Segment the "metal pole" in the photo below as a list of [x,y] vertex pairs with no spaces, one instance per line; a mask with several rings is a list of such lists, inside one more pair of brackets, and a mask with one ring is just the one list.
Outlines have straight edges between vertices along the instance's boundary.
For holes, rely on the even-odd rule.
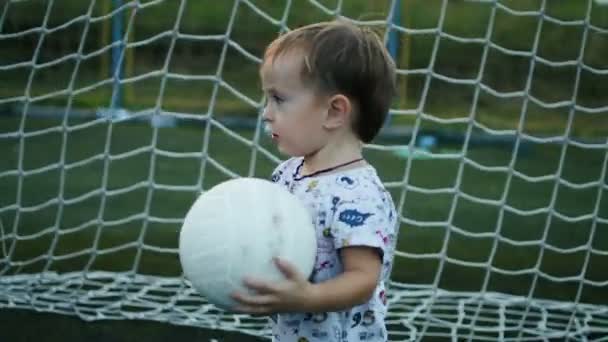
[[[399,38],[399,31],[392,29],[389,31],[389,35],[387,44],[387,48],[396,64],[398,60]],[[401,0],[396,0],[393,4],[393,8],[392,25],[400,25],[401,19]]]
[[[398,60],[399,44],[400,42],[399,37],[400,35],[398,31],[392,28],[393,25],[400,25],[401,19],[401,0],[395,0],[393,3],[392,13],[391,20],[391,24],[389,28],[387,43],[387,49],[392,58],[396,65],[398,64]],[[385,124],[384,122],[385,127],[390,127],[392,119],[390,113],[386,116]]]
[[[117,109],[122,107],[122,91],[120,81],[122,74],[122,69],[121,56],[124,46],[122,42],[123,37],[123,12],[119,11],[112,18],[112,40],[113,44],[111,51],[112,58],[111,77],[113,77],[113,90],[111,102],[111,109]],[[122,4],[122,0],[112,0],[113,10],[120,8]],[[117,45],[116,42],[120,42]]]

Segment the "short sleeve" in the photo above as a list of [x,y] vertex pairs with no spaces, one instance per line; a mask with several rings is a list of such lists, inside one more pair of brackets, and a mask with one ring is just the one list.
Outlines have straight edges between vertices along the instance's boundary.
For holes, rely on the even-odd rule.
[[275,183],[280,183],[281,181],[284,177],[290,167],[291,164],[293,164],[293,158],[291,158],[280,163],[274,170],[271,174],[270,180]]
[[331,232],[334,238],[334,245],[336,249],[352,246],[365,246],[374,248],[378,248],[383,257],[390,248],[391,241],[390,237],[394,233],[393,208],[392,202],[388,201],[380,194],[374,194],[377,196],[357,196],[349,200],[342,200],[336,204],[334,217]]
[[284,166],[282,162],[271,174],[270,180],[275,183],[279,183],[283,175],[284,171],[283,172]]

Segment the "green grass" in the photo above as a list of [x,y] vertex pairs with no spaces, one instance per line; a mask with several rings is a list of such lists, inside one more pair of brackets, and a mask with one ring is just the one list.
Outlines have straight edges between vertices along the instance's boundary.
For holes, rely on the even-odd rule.
[[[0,177],[0,208],[14,204],[19,184],[22,192],[20,207],[35,206],[61,196],[68,200],[97,189],[105,189],[106,193],[137,184],[142,185],[126,194],[109,194],[103,203],[100,194],[64,207],[59,219],[57,203],[43,209],[20,213],[16,233],[21,237],[10,257],[12,261],[26,261],[38,255],[62,255],[93,246],[98,235],[97,249],[106,249],[141,238],[148,245],[173,248],[177,247],[178,225],[148,222],[144,217],[183,218],[196,195],[195,191],[150,190],[150,184],[179,185],[199,185],[206,189],[228,178],[208,162],[202,170],[200,158],[172,158],[154,154],[148,148],[132,156],[117,158],[123,153],[150,146],[155,140],[157,149],[176,152],[202,151],[204,127],[192,125],[161,129],[156,137],[149,125],[134,123],[111,125],[100,123],[95,126],[71,132],[67,136],[65,160],[68,165],[95,155],[102,157],[108,139],[111,162],[101,158],[79,167],[70,168],[63,174],[65,185],[60,189],[61,169],[54,169],[18,179],[16,175]],[[501,236],[517,241],[544,240],[545,244],[565,249],[590,243],[596,249],[607,250],[608,242],[605,225],[598,224],[590,241],[591,220],[570,223],[545,213],[523,216],[496,206],[476,203],[454,193],[428,194],[409,190],[401,203],[401,187],[390,190],[407,218],[420,221],[447,222],[453,205],[452,224],[467,233],[499,232]],[[552,209],[571,217],[593,213],[597,200],[598,186],[575,190],[551,180],[533,183],[504,172],[483,172],[458,160],[413,159],[407,178],[408,184],[423,188],[457,188],[459,192],[490,200],[504,199],[506,204],[523,211],[549,206],[554,192],[558,191]],[[581,274],[585,260],[589,256],[585,279],[605,282],[605,275],[600,266],[608,259],[586,251],[560,253],[534,246],[518,246],[489,237],[468,237],[441,224],[430,227],[402,224],[398,249],[410,253],[443,253],[454,259],[475,262],[487,262],[493,267],[510,270],[538,267],[541,271],[553,276],[575,276]],[[395,280],[421,284],[434,282],[437,271],[442,266],[441,276],[437,280],[441,287],[454,290],[479,291],[485,278],[489,276],[486,290],[527,295],[534,275],[505,276],[486,268],[464,267],[434,258],[424,259],[400,259],[394,273]],[[80,270],[90,262],[94,270],[125,271],[134,267],[140,273],[176,276],[181,273],[176,254],[143,252],[139,265],[133,265],[137,250],[133,247],[120,252],[97,256],[89,255],[46,264],[46,260],[28,265],[20,272],[37,272],[46,267],[61,272]],[[577,183],[596,181],[602,177],[601,172],[606,152],[602,150],[582,149],[570,146],[566,151],[560,178]],[[556,174],[562,146],[529,144],[516,152],[515,170],[534,177]],[[247,175],[252,150],[213,127],[207,155],[238,174]],[[30,170],[58,162],[62,151],[62,134],[58,132],[23,139],[23,170]],[[407,160],[395,157],[392,153],[367,150],[366,155],[377,167],[383,180],[390,182],[403,180]],[[465,158],[487,166],[508,166],[513,152],[510,146],[469,147]],[[559,283],[539,278],[533,297],[566,300],[575,299],[578,282]],[[5,139],[0,146],[0,154],[4,156],[0,171],[17,170],[21,145],[18,139]],[[92,222],[80,232],[64,233],[69,229],[98,218],[108,223],[145,212],[145,202],[151,203],[145,216],[123,224],[100,227]],[[605,289],[584,285],[580,301],[606,304]],[[254,176],[267,177],[275,165],[259,153]],[[26,131],[30,132],[60,125],[56,120],[26,120]],[[16,216],[15,209],[1,214],[5,229],[12,230]],[[12,131],[19,125],[15,117],[2,119],[3,131]],[[25,237],[55,225],[59,230],[34,239]],[[607,218],[606,193],[604,189],[598,215]],[[59,239],[55,249],[49,249],[52,239]],[[253,137],[253,131],[240,131],[244,136]],[[103,174],[107,172],[107,183],[103,185]],[[70,128],[83,122],[69,122]],[[8,274],[16,272],[18,268],[12,267]],[[272,149],[264,139],[261,144]]]
[[[88,248],[104,250],[140,239],[149,246],[176,248],[179,225],[148,222],[147,217],[182,218],[197,194],[193,191],[149,190],[150,183],[210,187],[228,178],[207,162],[202,170],[200,158],[174,158],[151,154],[150,149],[119,159],[121,153],[149,146],[169,151],[194,153],[202,149],[204,127],[192,125],[160,130],[157,137],[147,125],[126,123],[111,126],[102,123],[68,133],[64,159],[69,164],[104,153],[107,141],[112,161],[100,159],[66,171],[55,169],[21,178],[21,207],[35,206],[61,196],[68,200],[103,187],[106,193],[141,183],[139,187],[125,194],[97,195],[63,207],[59,218],[57,204],[19,215],[16,231],[20,238],[10,256],[13,262],[25,262],[43,254],[44,260],[8,269],[7,275],[52,270],[60,272],[78,271],[89,265],[92,270],[124,271],[135,269],[138,273],[172,276],[181,274],[176,254],[143,251],[136,266],[137,249],[133,248],[98,256],[88,255],[50,262],[48,256],[59,256]],[[402,224],[398,250],[414,254],[439,253],[455,260],[486,263],[483,267],[464,267],[440,258],[398,258],[393,279],[413,284],[436,283],[444,289],[468,291],[496,291],[532,297],[573,301],[579,289],[578,281],[556,282],[539,277],[533,294],[529,290],[536,277],[533,272],[517,275],[503,275],[490,267],[509,270],[536,269],[554,277],[579,276],[596,281],[606,281],[605,267],[608,257],[585,251],[559,253],[536,245],[520,246],[492,238],[467,236],[442,224],[430,227]],[[592,220],[568,222],[547,213],[523,216],[494,205],[479,204],[453,192],[433,195],[409,190],[402,199],[401,189],[390,189],[407,218],[420,221],[449,222],[469,234],[490,232],[515,241],[535,241],[565,249],[588,244],[601,251],[608,251],[608,225],[597,224],[591,240]],[[408,184],[424,188],[451,188],[481,198],[498,200],[523,211],[549,206],[554,195],[553,210],[572,216],[593,213],[600,192],[599,217],[608,218],[607,191],[594,186],[576,191],[552,179],[534,183],[501,171],[483,172],[458,160],[413,159],[407,177]],[[444,119],[468,117],[473,103],[476,107],[473,120],[492,129],[517,129],[525,99],[501,99],[482,92],[474,104],[475,88],[432,78],[427,96],[421,96],[427,75],[412,75],[398,80],[401,87],[394,108],[413,109],[421,105],[422,112]],[[185,340],[217,338],[230,340],[230,334],[138,321],[84,323],[77,318],[0,309],[0,321],[16,329],[1,329],[0,340],[33,341],[37,336],[19,333],[26,322],[52,332],[65,330],[65,340],[134,340],[142,336]],[[124,106],[132,110],[154,107],[160,99],[161,109],[195,114],[213,110],[215,116],[255,116],[257,111],[220,86],[212,109],[213,82],[168,79],[161,99],[161,77],[152,77],[124,86]],[[576,72],[574,67],[552,68],[536,62],[533,78],[529,78],[530,58],[512,57],[490,48],[481,80],[484,84],[503,92],[523,90],[528,80],[532,96],[548,102],[571,100]],[[223,42],[177,40],[168,71],[188,75],[215,75],[255,101],[260,99],[257,64],[229,49],[223,68],[218,70]],[[570,108],[545,109],[528,101],[522,131],[536,136],[562,135],[569,129],[570,137],[604,141],[608,133],[608,115],[576,112],[568,128]],[[531,177],[557,174],[562,146],[528,143],[516,152],[511,145],[473,145],[465,152],[467,158],[483,165],[507,166],[515,153],[514,169]],[[0,172],[17,169],[23,147],[23,170],[30,170],[58,162],[63,151],[61,131],[24,139],[0,139]],[[75,61],[68,61],[55,66],[36,69],[31,87],[26,88],[31,69],[18,68],[0,71],[0,99],[19,96],[41,96],[68,87]],[[478,76],[483,45],[458,43],[443,36],[432,71],[449,77],[474,79]],[[190,1],[179,28],[181,33],[225,34],[233,2]],[[484,37],[491,8],[486,3],[449,1],[442,31],[462,37]],[[544,19],[537,55],[555,61],[578,59],[582,26],[557,25]],[[503,47],[530,52],[538,18],[512,15],[498,9],[490,41]],[[230,38],[257,56],[279,31],[241,3]],[[581,149],[571,145],[566,148],[561,179],[582,183],[608,178],[601,175],[606,149]],[[138,11],[131,41],[139,41],[172,28],[179,1],[167,1]],[[241,175],[247,174],[252,150],[213,128],[208,155]],[[170,39],[166,38],[129,50],[124,73],[128,78],[162,68]],[[9,33],[41,26],[46,1],[11,2],[0,32]],[[46,35],[36,62],[42,63],[76,51],[83,25],[79,23]],[[403,0],[405,27],[419,29],[437,27],[442,0]],[[111,84],[72,96],[55,96],[32,104],[64,106],[71,100],[73,108],[108,107],[112,91]],[[436,35],[408,35],[409,52],[397,58],[399,68],[428,68]],[[38,37],[37,33],[0,40],[0,66],[31,60]],[[606,76],[582,71],[576,104],[593,108],[606,106]],[[408,161],[387,152],[367,150],[365,156],[377,166],[383,180],[391,182],[404,180]],[[76,91],[108,77],[109,54],[82,60],[74,85]],[[606,69],[607,37],[589,30],[582,61],[593,68]],[[344,1],[343,14],[358,19],[385,19],[388,2]],[[330,18],[305,1],[294,1],[286,24],[291,28]],[[548,1],[545,13],[561,20],[583,19],[586,1]],[[55,27],[84,12],[89,2],[54,1],[48,27]],[[84,54],[109,44],[109,20],[90,25]],[[0,177],[0,209],[15,203],[20,182],[16,175]],[[586,284],[581,289],[580,302],[608,305],[607,289]],[[18,112],[16,102],[0,105],[0,133],[18,131],[19,119],[1,114]],[[420,130],[462,133],[467,125],[420,120]],[[283,14],[283,2],[255,0],[255,4],[277,19]],[[608,29],[608,7],[594,7],[590,18],[593,25]],[[57,120],[27,119],[24,131],[30,132],[60,125]],[[541,1],[501,0],[503,4],[520,11],[537,10]],[[267,177],[275,165],[259,154],[255,176]],[[94,220],[112,222],[142,213],[150,202],[146,215],[123,224],[100,227]],[[0,212],[5,230],[12,230],[16,219],[15,209]],[[394,117],[394,124],[413,125],[420,119],[411,115]],[[109,0],[97,2],[93,13],[97,16],[107,12]],[[57,225],[60,229],[33,239],[31,235]],[[462,144],[441,142],[444,149],[457,150]],[[325,0],[320,2],[334,9],[337,0]],[[87,223],[84,230],[68,233],[69,229]],[[72,129],[83,122],[70,119]],[[250,130],[237,133],[252,138]],[[10,246],[13,241],[3,239],[0,243]],[[265,139],[261,144],[273,150]]]
[[[106,147],[112,160],[107,162],[102,158],[64,172],[65,185],[60,189],[61,169],[55,169],[21,178],[21,207],[31,207],[62,196],[68,200],[100,188],[108,192],[143,182],[141,187],[124,194],[107,195],[103,206],[99,195],[65,206],[59,219],[57,205],[21,214],[15,231],[20,240],[4,239],[3,244],[16,243],[10,262],[25,262],[40,255],[47,256],[42,260],[23,267],[10,266],[6,275],[38,272],[46,267],[57,272],[79,271],[90,263],[90,270],[123,271],[135,269],[138,273],[177,277],[181,272],[176,253],[143,252],[139,264],[133,264],[138,250],[134,247],[103,255],[88,255],[50,262],[49,256],[58,256],[93,247],[102,250],[131,242],[139,238],[149,246],[177,248],[179,225],[146,222],[146,217],[183,218],[196,195],[195,191],[148,190],[152,180],[155,184],[184,185],[200,184],[204,190],[228,178],[207,162],[203,170],[200,158],[171,158],[151,153],[150,149],[120,159],[123,153],[150,146],[166,151],[194,152],[203,150],[204,126],[189,125],[160,129],[156,137],[149,125],[140,123],[98,124],[88,128],[74,129],[84,122],[70,119],[64,158],[68,165],[93,156],[102,156]],[[502,236],[519,242],[544,239],[544,243],[561,248],[571,248],[589,243],[597,250],[608,250],[608,225],[596,224],[594,237],[590,239],[591,221],[566,222],[545,213],[529,216],[521,216],[494,206],[475,203],[453,193],[436,195],[408,191],[401,203],[402,188],[394,188],[390,191],[407,218],[420,221],[447,221],[453,205],[452,224],[468,233],[497,232]],[[458,260],[483,263],[506,270],[537,269],[554,277],[583,275],[587,280],[606,281],[604,266],[608,259],[585,250],[571,253],[558,253],[538,246],[517,246],[491,238],[466,236],[441,224],[429,227],[401,224],[398,249],[413,254],[444,252],[447,257]],[[535,183],[516,177],[510,178],[505,172],[483,172],[458,160],[412,159],[407,179],[408,184],[424,188],[453,188],[476,197],[497,200],[503,198],[508,205],[525,210],[548,206],[554,190],[558,190],[553,208],[563,214],[575,216],[594,212],[599,186],[575,191],[552,180]],[[580,282],[555,282],[539,277],[534,292],[529,292],[536,272],[515,276],[503,275],[486,267],[464,267],[436,257],[422,259],[398,258],[392,279],[412,284],[437,283],[441,288],[459,291],[495,291],[538,298],[574,301]],[[156,323],[132,321],[85,323],[76,318],[3,309],[0,313],[0,320],[14,323],[9,326],[21,326],[24,322],[44,326],[66,326],[65,339],[93,336],[100,340],[131,340],[154,329],[154,336],[179,336],[183,339],[200,338],[247,340],[244,336]],[[30,170],[58,162],[62,151],[62,132],[56,132],[20,140],[16,138],[2,139],[0,146],[0,172],[16,170],[20,162],[19,153],[23,147],[22,170]],[[529,176],[555,175],[563,148],[557,145],[527,144],[515,153],[514,169]],[[568,146],[560,178],[581,183],[600,179],[606,151]],[[240,175],[247,175],[252,150],[216,129],[212,127],[208,155]],[[383,180],[390,182],[403,180],[408,161],[388,152],[366,150],[366,158],[376,165]],[[507,166],[514,152],[510,145],[474,145],[466,151],[466,158],[487,166]],[[2,176],[0,180],[0,209],[15,203],[19,180],[16,176]],[[68,229],[98,218],[108,222],[143,213],[146,201],[150,202],[149,211],[142,217],[124,224],[101,227],[94,223],[79,232],[66,233]],[[606,288],[583,285],[580,302],[607,305]],[[27,118],[24,131],[29,132],[60,126],[59,120]],[[275,164],[259,154],[254,176],[268,177]],[[19,117],[0,117],[1,132],[16,132],[19,126]],[[16,215],[15,210],[4,211],[0,215],[6,231],[13,231]],[[32,336],[19,333],[20,329],[7,329],[0,335],[14,341],[29,341]],[[603,190],[598,217],[608,217],[607,191]],[[27,237],[55,225],[59,229],[34,239]],[[253,131],[237,131],[244,136],[252,139]],[[460,149],[459,143],[442,147],[452,150]],[[261,145],[274,150],[264,138]],[[56,248],[50,249],[52,240],[57,239]],[[102,179],[105,172],[108,177],[104,187]]]
[[[400,96],[395,99],[392,109],[415,109],[419,107],[422,112],[438,119],[470,118],[493,130],[518,130],[520,117],[526,115],[521,130],[525,133],[540,136],[565,134],[571,114],[571,107],[546,109],[522,98],[512,99],[499,99],[480,90],[476,103],[474,99],[475,88],[433,80],[425,97],[421,94],[425,84],[425,78],[418,76],[409,78],[407,98]],[[191,81],[172,78],[164,80],[160,77],[151,77],[125,85],[123,89],[124,107],[132,111],[153,108],[159,103],[162,110],[186,113],[207,113],[211,108],[216,116],[239,117],[253,117],[257,115],[258,109],[242,100],[230,92],[225,85],[231,86],[256,103],[262,99],[257,69],[258,65],[235,54],[229,54],[221,71],[222,85],[209,81]],[[27,94],[35,98],[68,88],[75,65],[65,65],[52,69],[42,69],[36,72],[31,87],[27,88],[28,74],[19,69],[4,72],[7,82],[0,84],[0,98],[19,97]],[[92,109],[109,106],[112,95],[112,82],[86,92],[51,97],[43,100],[36,100],[31,104],[38,106],[66,106],[70,101],[73,109]],[[583,113],[573,110],[569,136],[599,140],[608,134],[608,115]],[[208,56],[193,61],[183,56],[175,55],[169,71],[180,74],[214,75],[217,71],[218,59]],[[82,64],[79,69],[73,85],[75,90],[90,86],[108,78],[99,74],[92,65]],[[464,124],[452,124],[448,125],[430,120],[422,120],[420,124],[422,129],[463,132],[466,128]],[[145,59],[133,69],[131,76],[143,75],[152,71],[158,71],[161,65]],[[537,87],[544,92],[554,92],[554,101],[568,99],[566,83],[559,83],[559,87],[555,89],[546,84]],[[401,125],[414,125],[418,119],[412,115],[395,115],[392,122]],[[604,105],[602,96],[580,100],[576,104],[593,108]],[[21,112],[16,101],[0,107],[0,112]],[[473,116],[469,113],[475,104]],[[163,93],[160,88],[164,81]]]

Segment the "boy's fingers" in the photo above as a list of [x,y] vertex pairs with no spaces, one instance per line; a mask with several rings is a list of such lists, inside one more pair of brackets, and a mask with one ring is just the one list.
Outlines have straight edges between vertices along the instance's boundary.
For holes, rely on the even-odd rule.
[[266,306],[273,304],[275,300],[274,296],[268,295],[251,295],[240,293],[233,293],[231,297],[236,301],[241,304],[241,306],[247,307]]
[[275,263],[279,269],[285,276],[288,279],[298,279],[299,277],[299,273],[295,267],[292,264],[285,260],[284,260],[277,257],[275,258],[274,259]]
[[243,281],[243,282],[246,287],[255,291],[262,294],[265,293],[272,293],[276,291],[275,287],[267,282],[251,278],[246,277]]
[[262,315],[269,314],[271,313],[271,309],[269,307],[265,306],[252,306],[242,305],[234,308],[233,310],[237,312],[249,314],[254,315]]

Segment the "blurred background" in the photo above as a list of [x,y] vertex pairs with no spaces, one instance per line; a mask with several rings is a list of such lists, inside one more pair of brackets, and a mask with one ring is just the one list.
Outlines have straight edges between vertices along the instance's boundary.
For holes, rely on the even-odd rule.
[[[225,331],[242,326],[217,312],[201,313],[191,308],[169,313],[177,298],[167,294],[161,311],[128,308],[129,283],[139,275],[176,280],[176,294],[187,292],[177,257],[177,238],[182,218],[198,193],[234,176],[267,177],[281,158],[259,127],[259,115],[263,101],[257,69],[265,46],[285,30],[342,16],[374,28],[382,36],[398,67],[398,94],[382,134],[365,149],[366,158],[375,164],[399,208],[402,220],[394,279],[404,291],[439,289],[428,296],[455,305],[451,293],[510,294],[505,303],[515,306],[511,325],[497,329],[516,339],[528,336],[521,329],[537,325],[544,311],[536,311],[535,299],[567,303],[567,308],[557,312],[556,332],[578,331],[573,322],[587,304],[600,307],[599,321],[606,323],[608,235],[608,5],[596,0],[404,0],[398,1],[334,0],[134,1],[0,0],[0,277],[0,341],[34,341],[36,331],[47,331],[47,340],[166,340],[170,338],[231,341],[260,338]],[[450,336],[458,324],[453,312],[435,308],[424,311],[411,322],[425,327],[426,339]],[[105,293],[120,305],[88,303],[104,316],[72,304],[79,292],[114,283]],[[110,283],[92,284],[83,279],[96,272],[109,272]],[[262,320],[254,320],[247,333],[265,336]],[[478,318],[483,304],[475,306],[470,323],[496,327]],[[420,336],[396,318],[391,329]],[[460,337],[482,337],[466,328]],[[410,311],[418,304],[406,304],[402,311]]]
[[[257,102],[261,97],[257,75],[258,62],[247,57],[233,45],[225,48],[224,35],[247,52],[259,57],[268,42],[277,36],[281,28],[256,12],[260,10],[291,28],[333,18],[334,13],[326,13],[311,1],[280,1],[260,0],[238,3],[231,1],[214,2],[205,0],[187,2],[179,14],[180,1],[140,1],[138,11],[128,1],[115,13],[113,1],[95,1],[91,13],[95,21],[82,19],[91,5],[88,1],[45,1],[4,2],[2,53],[3,66],[34,60],[38,66],[78,52],[82,57],[73,84],[73,89],[82,89],[112,76],[112,43],[119,25],[118,37],[127,41],[122,68],[123,86],[122,105],[132,110],[153,107],[160,98],[163,110],[204,114],[209,109],[214,81],[170,78],[160,94],[161,70],[176,74],[193,75],[221,75],[221,81]],[[554,62],[579,60],[589,67],[600,69],[605,66],[608,49],[605,32],[584,29],[584,25],[566,23],[570,21],[588,20],[590,24],[604,29],[608,20],[608,9],[594,2],[587,18],[588,1],[499,1],[519,13],[538,11],[542,3],[544,16],[539,33],[539,15],[515,15],[499,8],[489,27],[492,1],[427,1],[403,0],[391,19],[408,29],[408,33],[395,30],[397,40],[392,51],[400,68],[415,70],[431,70],[438,74],[461,79],[478,79],[485,85],[500,92],[517,92],[527,88],[537,99],[550,103],[572,99],[577,69],[576,63],[556,67],[538,62],[530,76],[530,57],[512,55],[498,48],[535,53],[536,58]],[[400,74],[399,109],[421,109],[426,113],[445,118],[462,116],[470,111],[474,89],[436,78],[431,82],[426,98],[422,98],[427,72]],[[38,68],[33,76],[29,65],[3,67],[0,93],[3,98],[23,96],[25,88],[33,98],[64,89],[70,84],[76,60],[70,59]],[[523,97],[497,99],[490,95],[482,95],[477,101],[476,120],[496,129],[513,128],[519,120]],[[340,4],[340,14],[353,19],[387,21],[392,1],[355,1],[322,1],[317,3],[332,11]],[[605,74],[582,68],[576,96],[577,104],[588,107],[603,106],[606,92]],[[559,113],[531,103],[525,126],[535,132],[562,133],[568,110],[567,106]],[[257,116],[256,110],[221,86],[214,105],[215,115]],[[108,107],[113,88],[111,83],[71,96],[74,108]],[[601,124],[573,125],[573,134],[587,136],[606,134]],[[36,101],[37,105],[66,105],[67,95]],[[484,39],[488,36],[491,47],[484,58],[485,43],[458,41],[452,37]],[[40,40],[41,32],[37,30],[43,23],[54,30]],[[398,122],[411,123],[416,117],[400,116]],[[171,32],[176,27],[180,35],[175,41]],[[16,104],[4,102],[5,112]],[[384,32],[387,25],[380,25],[377,31]],[[8,36],[22,31],[18,36]]]

